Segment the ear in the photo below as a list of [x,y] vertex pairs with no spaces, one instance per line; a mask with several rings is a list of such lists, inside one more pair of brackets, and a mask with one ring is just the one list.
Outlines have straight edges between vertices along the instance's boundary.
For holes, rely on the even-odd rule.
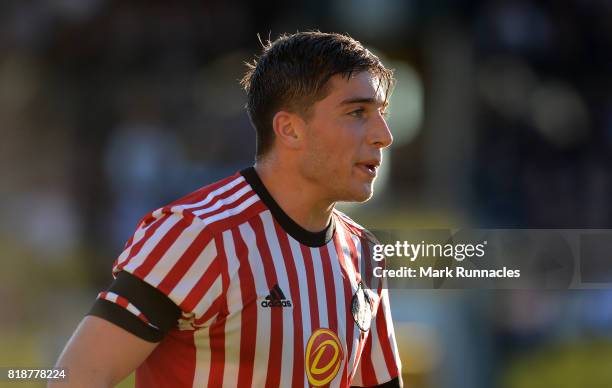
[[292,149],[297,149],[301,148],[303,140],[304,122],[298,114],[285,111],[278,111],[273,118],[273,127],[277,140],[285,147]]

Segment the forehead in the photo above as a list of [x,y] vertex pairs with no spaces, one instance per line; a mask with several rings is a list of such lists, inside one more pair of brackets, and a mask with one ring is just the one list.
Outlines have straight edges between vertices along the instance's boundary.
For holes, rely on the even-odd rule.
[[328,84],[329,92],[327,96],[320,102],[325,102],[332,105],[339,105],[346,101],[357,99],[370,99],[381,105],[384,103],[385,91],[382,86],[379,78],[366,71],[363,71],[358,73],[352,74],[350,78],[338,74],[331,77]]

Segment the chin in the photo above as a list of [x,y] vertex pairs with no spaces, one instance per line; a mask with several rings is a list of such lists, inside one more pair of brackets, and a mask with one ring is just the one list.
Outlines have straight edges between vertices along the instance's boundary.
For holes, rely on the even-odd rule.
[[372,187],[370,186],[368,187],[360,187],[359,189],[353,190],[351,191],[350,196],[349,202],[357,202],[362,203],[367,201],[372,197],[373,193]]

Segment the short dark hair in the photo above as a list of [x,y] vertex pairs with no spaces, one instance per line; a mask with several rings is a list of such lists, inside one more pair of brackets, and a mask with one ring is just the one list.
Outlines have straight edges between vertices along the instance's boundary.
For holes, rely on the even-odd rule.
[[248,69],[241,82],[247,92],[248,97],[246,108],[257,135],[257,145],[256,158],[258,159],[270,150],[275,136],[271,120],[280,109],[301,114],[307,120],[312,104],[326,97],[329,92],[326,84],[333,75],[340,74],[348,79],[354,73],[368,71],[379,79],[387,100],[393,86],[393,71],[384,67],[379,58],[363,47],[361,43],[347,35],[314,31],[308,31],[288,35],[284,34],[274,41],[269,41],[263,45],[263,52],[251,63],[247,63]]

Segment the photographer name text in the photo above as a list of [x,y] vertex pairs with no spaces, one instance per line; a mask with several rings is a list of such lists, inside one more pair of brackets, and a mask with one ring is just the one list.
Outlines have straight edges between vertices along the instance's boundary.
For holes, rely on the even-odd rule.
[[[421,258],[442,259],[446,258],[453,259],[458,263],[466,259],[482,259],[485,255],[487,240],[474,244],[444,243],[427,243],[423,240],[419,243],[413,243],[406,241],[397,241],[393,244],[377,244],[373,245],[372,259],[377,262],[386,259],[387,264],[391,263],[391,259],[404,259],[412,263]],[[373,275],[378,278],[519,278],[521,274],[519,269],[513,269],[505,267],[492,269],[470,268],[456,265],[443,267],[439,265],[432,266],[422,265],[415,268],[406,266],[395,268],[384,268],[388,265],[377,266],[372,269]],[[477,264],[476,260],[471,262]]]

